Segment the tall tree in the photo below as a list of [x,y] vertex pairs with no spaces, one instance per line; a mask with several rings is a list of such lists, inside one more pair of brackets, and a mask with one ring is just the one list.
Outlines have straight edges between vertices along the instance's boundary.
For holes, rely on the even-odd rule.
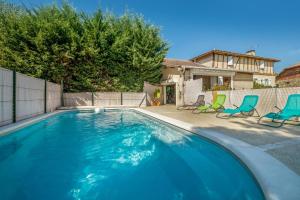
[[66,3],[59,7],[55,5],[48,6],[32,9],[28,9],[0,1],[0,66],[11,69],[15,69],[20,72],[59,83],[62,79],[64,81],[65,91],[85,91],[89,90],[98,91],[140,91],[143,86],[143,82],[158,83],[161,77],[161,64],[168,50],[168,45],[162,39],[158,28],[148,23],[140,16],[130,13],[125,13],[122,17],[117,17],[110,13],[104,14],[100,9],[91,15],[79,12]]

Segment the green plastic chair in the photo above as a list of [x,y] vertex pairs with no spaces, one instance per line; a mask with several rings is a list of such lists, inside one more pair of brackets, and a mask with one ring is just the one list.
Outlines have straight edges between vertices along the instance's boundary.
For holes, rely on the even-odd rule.
[[[300,117],[300,94],[291,94],[293,95],[289,95],[287,102],[285,106],[282,110],[276,106],[274,107],[280,110],[277,113],[273,112],[269,113],[261,117],[258,121],[258,123],[264,125],[277,128],[282,126],[286,121],[291,121],[292,119]],[[261,120],[265,118],[267,118],[272,120],[272,122],[280,125],[273,125],[265,123],[261,123]],[[300,125],[300,124],[296,124],[299,125]]]
[[211,111],[216,112],[221,110],[224,109],[224,104],[226,99],[226,95],[222,94],[221,94],[217,95],[217,96],[212,104],[205,105],[197,107],[198,108],[194,110],[193,113],[199,113]]
[[[227,109],[223,110],[223,112],[217,114],[217,117],[222,118],[227,117],[228,118],[233,116],[237,114],[239,114],[243,116],[251,116],[256,112],[258,116],[260,116],[256,108],[259,98],[257,95],[246,95],[243,100],[242,104],[239,106],[233,105],[237,108],[233,109]],[[221,116],[222,114],[222,117]]]

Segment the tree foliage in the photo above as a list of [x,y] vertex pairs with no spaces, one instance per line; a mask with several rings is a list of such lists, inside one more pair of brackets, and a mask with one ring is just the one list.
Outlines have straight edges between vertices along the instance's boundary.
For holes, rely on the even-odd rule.
[[140,91],[143,86],[143,82],[158,83],[161,77],[161,65],[169,46],[160,38],[160,29],[148,23],[141,17],[135,14],[127,13],[119,17],[110,14],[104,13],[99,9],[94,13],[90,15],[81,12],[77,12],[73,7],[65,2],[61,7],[54,5],[30,9],[20,7],[0,1],[0,66],[5,68],[14,69],[22,73],[49,80],[58,83],[63,80],[65,91]]

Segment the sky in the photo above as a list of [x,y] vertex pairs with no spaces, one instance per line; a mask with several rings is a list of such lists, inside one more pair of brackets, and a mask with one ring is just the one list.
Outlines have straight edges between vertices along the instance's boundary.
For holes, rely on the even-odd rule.
[[[254,48],[258,56],[270,57],[279,59],[282,61],[275,64],[275,71],[279,72],[284,68],[300,62],[300,0],[195,0],[68,0],[77,10],[92,13],[98,8],[112,12],[120,16],[124,11],[128,10],[142,15],[146,21],[160,27],[162,37],[169,43],[170,49],[167,58],[188,59],[210,50],[215,49],[227,50],[242,53]],[[19,3],[23,4],[29,7],[33,7],[50,4],[54,2],[60,2],[60,0],[10,0],[10,2]]]

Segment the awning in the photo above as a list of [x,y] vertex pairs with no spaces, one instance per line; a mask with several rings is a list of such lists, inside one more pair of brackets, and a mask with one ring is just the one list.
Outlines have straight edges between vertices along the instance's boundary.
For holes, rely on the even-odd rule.
[[213,68],[190,68],[190,71],[191,75],[195,75],[212,76],[219,76],[230,77],[235,76],[236,72],[228,70],[217,69]]

